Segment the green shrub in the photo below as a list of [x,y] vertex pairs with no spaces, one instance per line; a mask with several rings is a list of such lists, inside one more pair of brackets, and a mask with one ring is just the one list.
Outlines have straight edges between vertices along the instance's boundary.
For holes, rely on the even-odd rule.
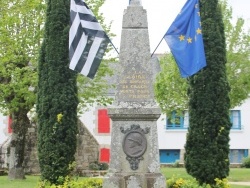
[[99,163],[100,169],[101,170],[108,170],[109,166],[107,163]]
[[245,158],[243,160],[242,167],[249,168],[250,168],[250,157]]
[[179,159],[178,161],[177,159],[173,165],[174,168],[177,168],[181,167]]
[[190,179],[186,179],[180,178],[173,176],[172,178],[167,180],[167,187],[170,188],[211,188],[207,186],[200,186],[196,180],[192,178]]
[[89,168],[91,170],[107,170],[109,167],[107,163],[100,163],[96,161],[97,162],[90,163]]
[[216,185],[215,184],[214,188],[230,188],[230,184],[229,186],[228,181],[226,178],[222,179],[217,178],[215,179]]
[[180,178],[173,176],[172,178],[167,180],[167,187],[170,188],[228,188],[230,187],[228,183],[227,179],[223,179],[221,180],[217,178],[215,180],[215,185],[211,185],[207,184],[199,185],[199,182],[195,179],[194,178],[186,179]]
[[99,166],[97,162],[93,162],[95,163],[90,163],[89,165],[89,169],[92,170],[99,170]]
[[102,179],[94,178],[89,178],[81,180],[76,179],[72,179],[68,177],[66,177],[64,183],[61,185],[50,184],[48,181],[43,181],[38,184],[37,188],[102,188],[103,181]]

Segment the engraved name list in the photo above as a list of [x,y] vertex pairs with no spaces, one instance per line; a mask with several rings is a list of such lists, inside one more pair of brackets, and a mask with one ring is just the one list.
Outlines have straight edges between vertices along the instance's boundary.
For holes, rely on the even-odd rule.
[[141,100],[149,99],[150,97],[150,90],[151,88],[149,80],[148,81],[146,73],[138,71],[133,71],[135,72],[131,72],[126,75],[121,76],[119,83],[118,95],[120,99],[129,100],[138,100],[143,99]]

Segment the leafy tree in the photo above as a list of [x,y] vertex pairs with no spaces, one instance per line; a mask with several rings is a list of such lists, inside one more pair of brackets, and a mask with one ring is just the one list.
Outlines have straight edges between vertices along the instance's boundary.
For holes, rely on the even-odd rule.
[[44,14],[44,3],[40,0],[14,0],[10,2],[8,1],[0,0],[1,7],[0,8],[0,67],[0,108],[1,112],[12,117],[13,121],[12,126],[13,131],[11,144],[10,145],[12,158],[10,160],[9,178],[11,179],[24,178],[23,166],[24,156],[25,137],[28,127],[30,127],[30,122],[27,114],[35,103],[35,95],[33,89],[36,84],[35,58],[38,51],[37,50],[40,45],[40,41],[42,32],[41,28]]
[[[9,178],[24,178],[24,175],[22,166],[24,157],[25,137],[28,127],[30,127],[30,121],[27,114],[34,105],[36,101],[37,73],[37,58],[43,35],[45,12],[45,0],[14,0],[10,2],[6,1],[0,0],[1,5],[0,10],[0,63],[0,112],[12,116],[13,122],[13,131],[11,147],[15,149],[13,156],[18,157],[15,159],[11,159],[11,161],[15,161],[15,167],[11,170],[9,170]],[[88,104],[96,102],[104,105],[111,102],[105,95],[107,88],[107,83],[102,81],[102,77],[112,73],[108,68],[108,61],[103,61],[96,77],[93,81],[80,76],[78,78],[78,86],[81,88],[78,94],[80,104],[78,109],[87,109]],[[89,0],[88,2],[94,10],[95,15],[104,1],[102,0],[95,1]],[[108,26],[102,24],[108,33],[110,30],[110,25]],[[97,17],[99,21],[103,22],[103,18],[101,14]]]
[[225,27],[225,32],[227,48],[227,68],[228,80],[230,84],[231,89],[230,94],[231,107],[237,106],[243,103],[245,99],[249,98],[250,88],[250,30],[246,31],[244,25],[246,21],[242,18],[238,18],[235,25],[232,24],[232,8],[229,8],[226,0],[221,1],[221,5],[223,13],[223,19]]
[[[226,64],[228,80],[231,89],[229,94],[231,107],[232,108],[241,104],[244,100],[248,98],[250,91],[250,57],[250,35],[249,31],[244,31],[244,19],[238,18],[235,24],[232,19],[232,8],[228,6],[227,1],[225,0],[220,1],[223,14],[223,20],[225,28],[225,32],[227,48],[227,64]],[[171,56],[171,54],[166,54],[160,59],[161,71],[157,77],[155,85],[155,92],[156,98],[161,107],[162,111],[168,114],[175,110],[181,112],[186,109],[188,109],[188,101],[187,90],[188,86],[187,79],[180,78],[180,75],[176,64],[174,60]]]
[[180,113],[185,109],[187,109],[187,89],[188,85],[187,80],[180,77],[180,74],[173,56],[170,54],[165,54],[164,56],[160,58],[160,60],[161,72],[157,75],[155,85],[155,96],[162,111],[167,114],[167,116],[171,117],[171,113],[176,110],[179,114]]
[[231,125],[229,117],[230,102],[229,95],[230,88],[227,80],[226,69],[226,48],[224,30],[224,26],[222,18],[221,9],[218,5],[218,0],[212,0],[208,1],[204,0],[200,0],[201,4],[201,15],[203,34],[207,65],[204,69],[197,74],[189,78],[189,87],[188,92],[189,98],[189,125],[186,144],[185,147],[185,165],[187,172],[198,180],[200,184],[207,183],[215,186],[215,179],[217,178],[222,179],[227,177],[229,173],[229,136]]

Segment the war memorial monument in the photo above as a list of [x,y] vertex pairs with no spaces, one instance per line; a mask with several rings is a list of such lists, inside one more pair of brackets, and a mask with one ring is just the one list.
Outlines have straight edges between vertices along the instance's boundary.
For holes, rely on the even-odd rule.
[[166,188],[166,182],[165,178],[160,172],[159,154],[157,130],[157,126],[156,122],[160,116],[161,112],[154,99],[153,84],[154,79],[153,66],[157,63],[156,60],[151,58],[149,41],[147,17],[147,13],[142,6],[140,0],[131,0],[129,6],[124,10],[121,39],[119,61],[118,80],[117,80],[115,100],[113,106],[108,109],[108,113],[112,121],[111,142],[111,159],[108,174],[105,176],[103,186],[105,188]]

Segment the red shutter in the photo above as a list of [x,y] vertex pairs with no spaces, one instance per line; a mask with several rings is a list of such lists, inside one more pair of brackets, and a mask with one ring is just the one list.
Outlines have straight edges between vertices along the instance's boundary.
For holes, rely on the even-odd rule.
[[101,109],[99,110],[98,111],[98,133],[110,133],[110,119],[107,113],[107,109]]
[[104,162],[109,163],[110,159],[110,149],[105,148],[101,148],[100,151],[100,162]]
[[8,116],[8,133],[11,134],[12,132],[12,125],[11,127],[12,123],[12,120],[10,116]]

